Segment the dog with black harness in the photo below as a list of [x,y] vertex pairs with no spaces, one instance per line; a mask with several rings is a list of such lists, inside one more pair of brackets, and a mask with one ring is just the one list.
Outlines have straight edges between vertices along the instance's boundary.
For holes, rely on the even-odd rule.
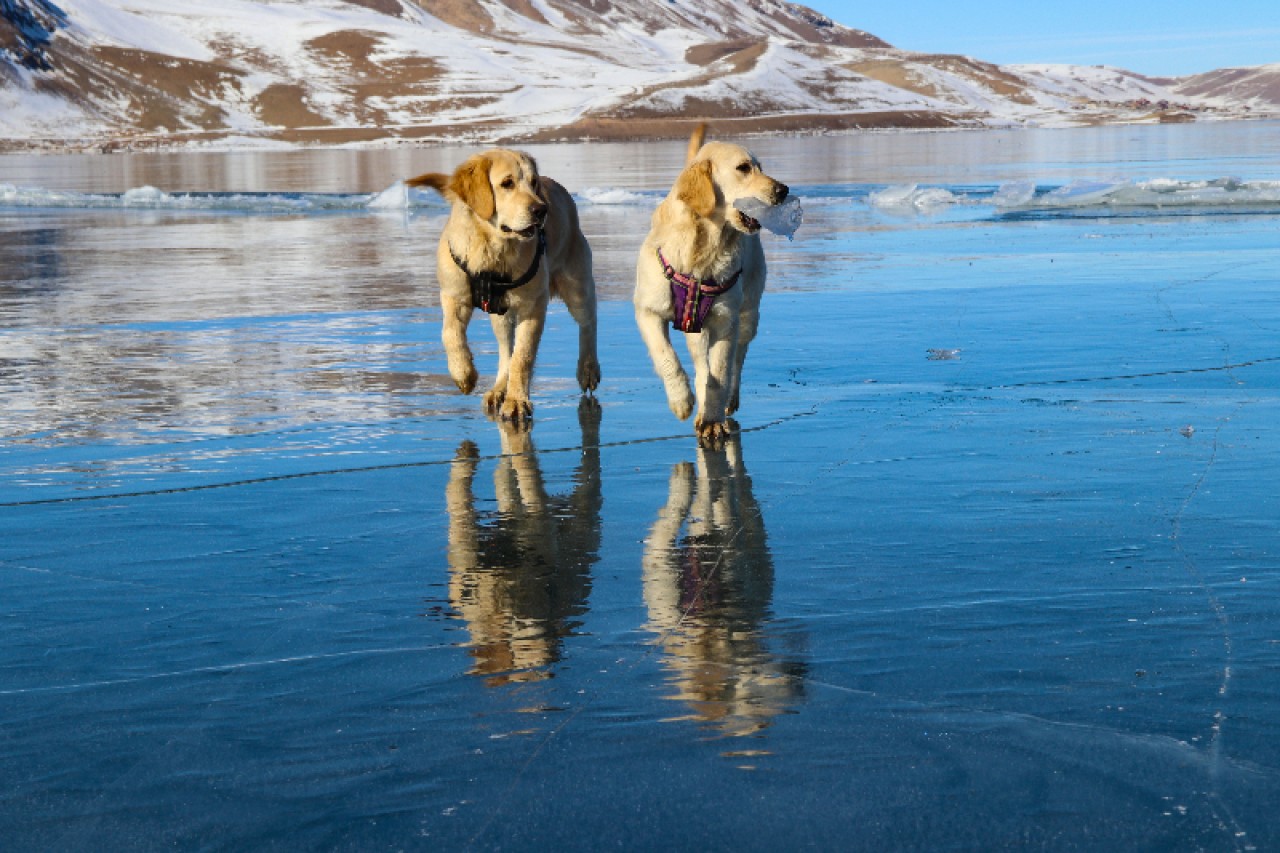
[[597,312],[591,250],[581,230],[573,198],[559,183],[538,173],[536,161],[526,153],[505,149],[492,149],[470,157],[450,175],[428,173],[405,181],[409,187],[431,187],[453,204],[437,250],[437,271],[443,315],[442,338],[451,377],[461,392],[470,394],[479,379],[467,338],[467,327],[476,308],[488,313],[500,352],[495,383],[484,395],[485,410],[508,421],[526,422],[532,418],[530,383],[551,295],[562,299],[580,329],[576,378],[583,393],[593,393],[601,381],[596,339]]

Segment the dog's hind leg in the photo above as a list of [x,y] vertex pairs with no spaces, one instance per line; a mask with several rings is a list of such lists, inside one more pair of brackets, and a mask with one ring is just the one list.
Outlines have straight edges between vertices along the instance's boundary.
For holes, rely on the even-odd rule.
[[597,306],[594,280],[588,271],[583,282],[573,281],[558,275],[553,282],[553,290],[562,299],[579,328],[579,353],[577,367],[577,381],[583,393],[593,391],[600,385],[601,373],[597,350]]
[[687,419],[693,410],[695,400],[690,388],[688,378],[669,339],[667,321],[659,315],[637,305],[635,314],[638,328],[649,353],[656,372],[663,382],[670,409],[681,420]]
[[757,334],[761,313],[761,306],[767,272],[766,260],[758,236],[743,239],[742,246],[742,261],[744,272],[741,280],[742,302],[738,311],[736,335],[736,349],[728,384],[726,400],[726,415],[733,415],[740,407],[742,373],[749,347]]
[[725,412],[726,416],[730,416],[737,412],[740,407],[741,380],[743,369],[750,344],[756,334],[759,317],[758,313],[753,314],[745,312],[740,320],[734,357],[732,361],[727,390]]

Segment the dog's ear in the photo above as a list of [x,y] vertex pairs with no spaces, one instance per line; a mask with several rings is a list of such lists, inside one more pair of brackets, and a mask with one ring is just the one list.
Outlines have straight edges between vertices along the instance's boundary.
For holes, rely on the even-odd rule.
[[694,214],[700,217],[709,217],[714,210],[716,203],[716,192],[712,177],[712,163],[708,160],[703,160],[687,167],[678,178],[675,186],[677,198],[689,207]]
[[448,188],[453,195],[472,209],[480,219],[489,220],[495,214],[495,200],[490,181],[491,161],[486,157],[477,154],[456,169]]
[[446,192],[451,176],[435,173],[429,173],[406,179],[405,184],[409,187],[427,187],[435,190],[443,196]]

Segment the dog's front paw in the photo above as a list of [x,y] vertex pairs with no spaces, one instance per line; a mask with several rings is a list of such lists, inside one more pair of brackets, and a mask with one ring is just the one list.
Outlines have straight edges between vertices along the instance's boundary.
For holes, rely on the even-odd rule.
[[601,378],[601,370],[598,361],[594,356],[578,360],[577,379],[582,392],[593,391],[599,386]]
[[500,417],[504,420],[517,423],[531,420],[533,408],[531,402],[527,399],[508,396],[503,402],[500,408]]
[[686,383],[682,388],[678,388],[674,390],[669,387],[667,388],[669,408],[678,419],[685,420],[692,414],[696,400]]
[[714,449],[720,449],[731,435],[730,426],[724,421],[705,421],[699,418],[695,424],[695,429],[700,445]]
[[473,363],[468,360],[455,363],[451,360],[449,366],[451,377],[462,394],[470,394],[474,389],[479,377]]
[[485,412],[490,415],[497,415],[505,399],[505,388],[500,388],[494,387],[485,394],[483,400],[483,404]]

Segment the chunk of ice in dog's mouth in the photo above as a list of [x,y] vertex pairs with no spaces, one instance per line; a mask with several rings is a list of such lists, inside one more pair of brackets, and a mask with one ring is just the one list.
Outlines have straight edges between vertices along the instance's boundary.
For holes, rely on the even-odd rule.
[[747,197],[736,200],[733,206],[745,215],[759,222],[762,227],[776,234],[792,239],[795,232],[802,223],[803,212],[798,197],[790,196],[778,205],[767,205],[753,197]]

